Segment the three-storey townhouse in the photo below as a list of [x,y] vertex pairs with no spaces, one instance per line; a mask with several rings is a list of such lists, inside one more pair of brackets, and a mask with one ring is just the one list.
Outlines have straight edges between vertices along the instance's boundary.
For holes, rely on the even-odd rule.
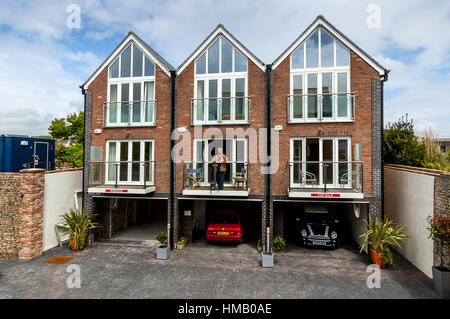
[[373,216],[381,216],[382,208],[382,156],[381,152],[382,130],[382,95],[383,83],[387,78],[388,71],[332,25],[323,16],[319,16],[273,63],[273,126],[279,125],[282,129],[277,131],[279,138],[273,140],[272,149],[278,149],[278,170],[272,177],[273,213],[274,233],[293,238],[298,237],[299,230],[293,226],[306,210],[314,210],[310,206],[321,206],[323,210],[336,214],[346,227],[343,236],[352,235],[357,241],[363,227],[361,221],[369,213]]
[[[176,194],[177,208],[174,212],[174,236],[186,235],[190,241],[195,233],[204,238],[211,214],[220,209],[232,209],[238,212],[245,228],[245,237],[260,235],[263,216],[264,178],[259,152],[265,150],[264,122],[265,110],[265,65],[241,43],[221,24],[214,30],[177,69],[176,125],[180,144],[190,145],[179,158],[176,170]],[[219,190],[215,172],[221,167],[212,162],[220,147],[228,160],[225,165],[224,188]]]
[[[103,226],[97,233],[100,238],[110,238],[117,232],[124,228],[144,221],[153,223],[153,232],[166,230],[168,199],[170,189],[168,177],[170,168],[171,72],[174,68],[133,32],[130,32],[109,56],[81,87],[85,96],[85,112],[84,207],[90,212],[95,212]],[[153,233],[145,238],[155,237]],[[137,238],[143,234],[137,233]]]

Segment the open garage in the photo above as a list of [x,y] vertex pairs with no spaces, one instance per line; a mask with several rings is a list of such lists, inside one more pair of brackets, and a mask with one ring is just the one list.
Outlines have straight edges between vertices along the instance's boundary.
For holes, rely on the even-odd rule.
[[243,228],[243,243],[256,246],[257,241],[261,233],[261,201],[257,200],[238,200],[228,199],[224,200],[218,199],[184,199],[179,201],[180,229],[180,236],[186,236],[189,243],[202,243],[206,242],[206,232],[211,219],[216,212],[225,211],[236,211]]
[[129,240],[133,241],[154,240],[156,235],[162,231],[166,231],[167,219],[167,200],[158,198],[154,199],[145,198],[141,199],[137,198],[96,198],[95,202],[99,223],[103,226],[96,230],[96,239]]
[[[363,220],[367,218],[367,214],[368,204],[343,202],[328,202],[286,201],[274,201],[274,236],[281,235],[286,241],[288,246],[303,246],[313,248],[333,248],[341,246],[358,246],[361,242],[360,236],[365,230],[365,225]],[[313,235],[317,235],[317,242],[306,244],[302,232],[303,228],[308,236]],[[325,245],[324,238],[329,238],[332,242],[335,236],[337,246]]]

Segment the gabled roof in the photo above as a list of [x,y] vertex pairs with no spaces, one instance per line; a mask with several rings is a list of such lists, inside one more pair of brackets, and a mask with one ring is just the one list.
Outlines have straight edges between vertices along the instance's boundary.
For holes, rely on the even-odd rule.
[[104,68],[108,66],[127,45],[131,42],[133,42],[139,46],[147,56],[161,68],[166,74],[170,76],[170,71],[174,71],[176,69],[172,66],[154,50],[144,41],[133,32],[131,30],[128,34],[112,52],[96,70],[80,88],[87,89],[90,84],[100,73]]
[[365,52],[351,40],[347,37],[335,27],[320,14],[309,27],[273,62],[273,70],[300,45],[304,41],[319,27],[323,29],[346,46],[357,54],[377,71],[381,75],[385,75],[390,72],[380,64],[374,59]]
[[194,51],[177,69],[177,74],[180,74],[192,61],[198,57],[200,53],[204,51],[220,34],[229,41],[235,47],[241,52],[249,59],[253,61],[261,70],[265,71],[265,64],[258,58],[238,40],[220,23],[208,36]]

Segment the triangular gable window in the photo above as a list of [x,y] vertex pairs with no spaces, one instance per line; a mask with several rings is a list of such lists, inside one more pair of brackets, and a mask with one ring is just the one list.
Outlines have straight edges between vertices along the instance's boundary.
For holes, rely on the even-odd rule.
[[247,58],[245,57],[226,40],[222,37],[219,37],[203,52],[197,60],[195,68],[197,74],[216,74],[220,73],[243,72],[247,72]]
[[154,76],[155,74],[155,65],[135,44],[129,44],[123,51],[114,61],[109,67],[109,78],[127,78],[131,77]]
[[291,58],[291,68],[294,69],[335,67],[342,66],[349,66],[349,50],[342,45],[326,32],[319,28],[299,46],[297,50],[292,53]]

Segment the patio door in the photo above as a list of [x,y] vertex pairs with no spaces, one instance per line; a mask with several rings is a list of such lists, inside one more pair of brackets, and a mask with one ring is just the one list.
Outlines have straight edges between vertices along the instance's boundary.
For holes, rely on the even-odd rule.
[[233,139],[224,139],[220,140],[216,139],[207,139],[195,140],[194,147],[194,167],[203,170],[203,184],[208,185],[216,179],[215,173],[217,169],[212,160],[217,153],[219,148],[222,148],[223,153],[228,158],[228,162],[225,164],[226,168],[224,184],[229,186],[233,183],[233,178],[237,172],[241,172],[247,169],[247,140],[244,138],[237,138]]
[[[342,176],[347,182],[348,177],[351,173],[351,140],[347,137],[325,137],[321,138],[291,138],[290,171],[290,183],[292,187],[306,187],[315,185],[322,186],[325,184],[329,187],[337,187],[341,182]],[[350,186],[350,183],[345,182],[345,186]]]
[[119,185],[140,185],[144,184],[144,178],[146,183],[151,184],[153,183],[153,140],[148,140],[146,141],[108,141],[107,146],[107,169],[106,184],[116,183],[116,178]]

